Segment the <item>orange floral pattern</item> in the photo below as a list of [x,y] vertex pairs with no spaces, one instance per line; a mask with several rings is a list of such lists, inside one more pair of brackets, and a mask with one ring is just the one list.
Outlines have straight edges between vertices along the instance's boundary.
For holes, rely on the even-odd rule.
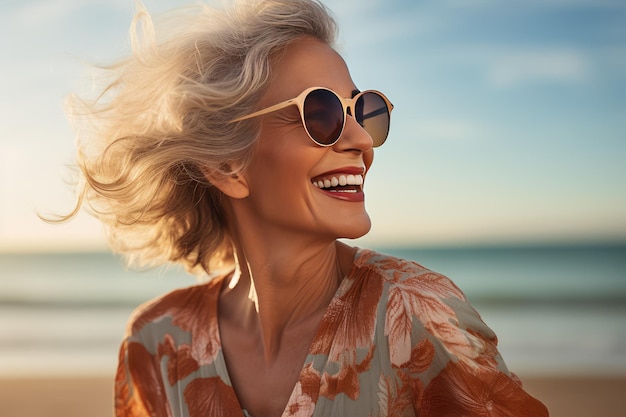
[[[343,281],[325,313],[282,417],[299,417],[341,415],[378,416],[528,416],[541,417],[549,415],[546,408],[522,389],[520,381],[507,370],[497,351],[497,339],[466,300],[463,294],[450,280],[415,263],[391,257],[367,250],[358,250],[350,273]],[[116,383],[116,417],[155,417],[250,416],[240,406],[228,374],[222,351],[217,318],[219,293],[224,280],[219,279],[206,284],[176,291],[138,308],[129,323],[127,335],[121,347]]]
[[223,382],[221,378],[217,377],[201,378],[195,379],[188,384],[184,391],[184,397],[187,405],[189,417],[241,417],[242,412],[238,405],[237,399],[231,387]]
[[507,375],[497,369],[481,367],[473,367],[463,362],[449,362],[447,367],[426,387],[420,409],[420,416],[425,417],[453,416],[490,417],[496,416],[519,417],[531,417],[547,415],[545,407],[520,389],[520,385]]

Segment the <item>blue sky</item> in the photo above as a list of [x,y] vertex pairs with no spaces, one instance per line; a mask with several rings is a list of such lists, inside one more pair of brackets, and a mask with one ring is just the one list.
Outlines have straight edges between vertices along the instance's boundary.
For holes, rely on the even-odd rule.
[[[428,1],[388,0],[339,0],[325,2],[335,14],[341,29],[338,46],[360,89],[375,88],[384,91],[395,105],[389,141],[378,150],[366,187],[366,202],[375,226],[361,244],[372,246],[410,244],[425,246],[450,244],[626,240],[626,1],[585,0],[509,0],[450,0]],[[128,52],[127,31],[132,15],[132,0],[7,0],[0,5],[0,56],[2,71],[0,82],[0,250],[39,249],[84,249],[104,247],[99,224],[84,214],[65,226],[46,226],[35,217],[34,210],[45,212],[65,210],[72,204],[72,194],[64,182],[73,156],[73,135],[62,112],[62,100],[69,92],[86,83],[87,68],[80,61],[106,63]],[[149,11],[157,13],[188,2],[169,0],[145,0]]]

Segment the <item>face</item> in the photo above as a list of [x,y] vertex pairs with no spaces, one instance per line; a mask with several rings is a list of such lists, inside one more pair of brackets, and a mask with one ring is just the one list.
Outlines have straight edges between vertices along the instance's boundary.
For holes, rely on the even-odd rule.
[[[289,106],[283,109],[260,116],[261,133],[251,164],[244,174],[249,193],[246,198],[238,200],[239,210],[244,210],[248,219],[272,231],[301,234],[322,239],[357,238],[368,232],[371,224],[365,209],[362,181],[373,160],[372,139],[352,116],[348,115],[342,136],[333,146],[320,147],[309,138],[303,126],[297,106]],[[357,89],[342,58],[329,46],[313,38],[302,38],[291,43],[278,61],[274,65],[272,82],[257,108],[265,108],[297,96],[308,87],[325,87],[346,98],[350,98]]]

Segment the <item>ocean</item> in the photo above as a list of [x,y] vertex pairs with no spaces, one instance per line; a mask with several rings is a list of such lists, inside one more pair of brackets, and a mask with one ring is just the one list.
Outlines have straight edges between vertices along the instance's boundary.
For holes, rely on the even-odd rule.
[[[465,293],[484,320],[498,334],[500,351],[510,369],[521,375],[626,375],[626,245],[604,245],[435,248],[431,249],[401,248],[374,248],[389,254],[413,260],[452,279]],[[138,304],[178,287],[195,284],[196,280],[175,267],[140,272],[126,270],[120,258],[108,253],[26,253],[22,254],[0,254],[0,377],[60,375],[114,375],[118,347],[129,315]]]

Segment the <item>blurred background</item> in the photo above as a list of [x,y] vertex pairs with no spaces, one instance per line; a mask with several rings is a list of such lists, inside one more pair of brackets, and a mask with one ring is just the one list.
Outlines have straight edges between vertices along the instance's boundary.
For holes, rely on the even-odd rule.
[[[598,0],[512,1],[480,0],[411,1],[407,0],[328,0],[341,29],[337,48],[346,60],[358,87],[383,90],[395,105],[390,138],[377,154],[366,184],[366,203],[374,225],[369,235],[353,243],[408,258],[449,276],[464,290],[484,319],[499,335],[501,352],[510,368],[523,377],[546,403],[566,416],[585,415],[585,407],[607,417],[626,404],[623,394],[626,378],[626,62],[626,1]],[[176,287],[195,283],[175,266],[141,273],[126,270],[119,258],[108,252],[100,225],[83,212],[69,224],[50,226],[35,216],[69,211],[74,203],[70,167],[74,162],[74,136],[63,114],[62,101],[69,93],[90,88],[89,64],[107,64],[129,52],[127,32],[133,13],[132,0],[7,0],[0,3],[0,124],[0,388],[33,381],[100,381],[92,390],[100,393],[114,374],[118,346],[128,315],[137,304]],[[24,393],[0,389],[0,404],[17,416],[24,415]],[[145,0],[146,9],[155,14],[188,2],[181,0]],[[49,400],[69,416],[67,396],[51,394]],[[555,391],[555,381],[570,391]]]

